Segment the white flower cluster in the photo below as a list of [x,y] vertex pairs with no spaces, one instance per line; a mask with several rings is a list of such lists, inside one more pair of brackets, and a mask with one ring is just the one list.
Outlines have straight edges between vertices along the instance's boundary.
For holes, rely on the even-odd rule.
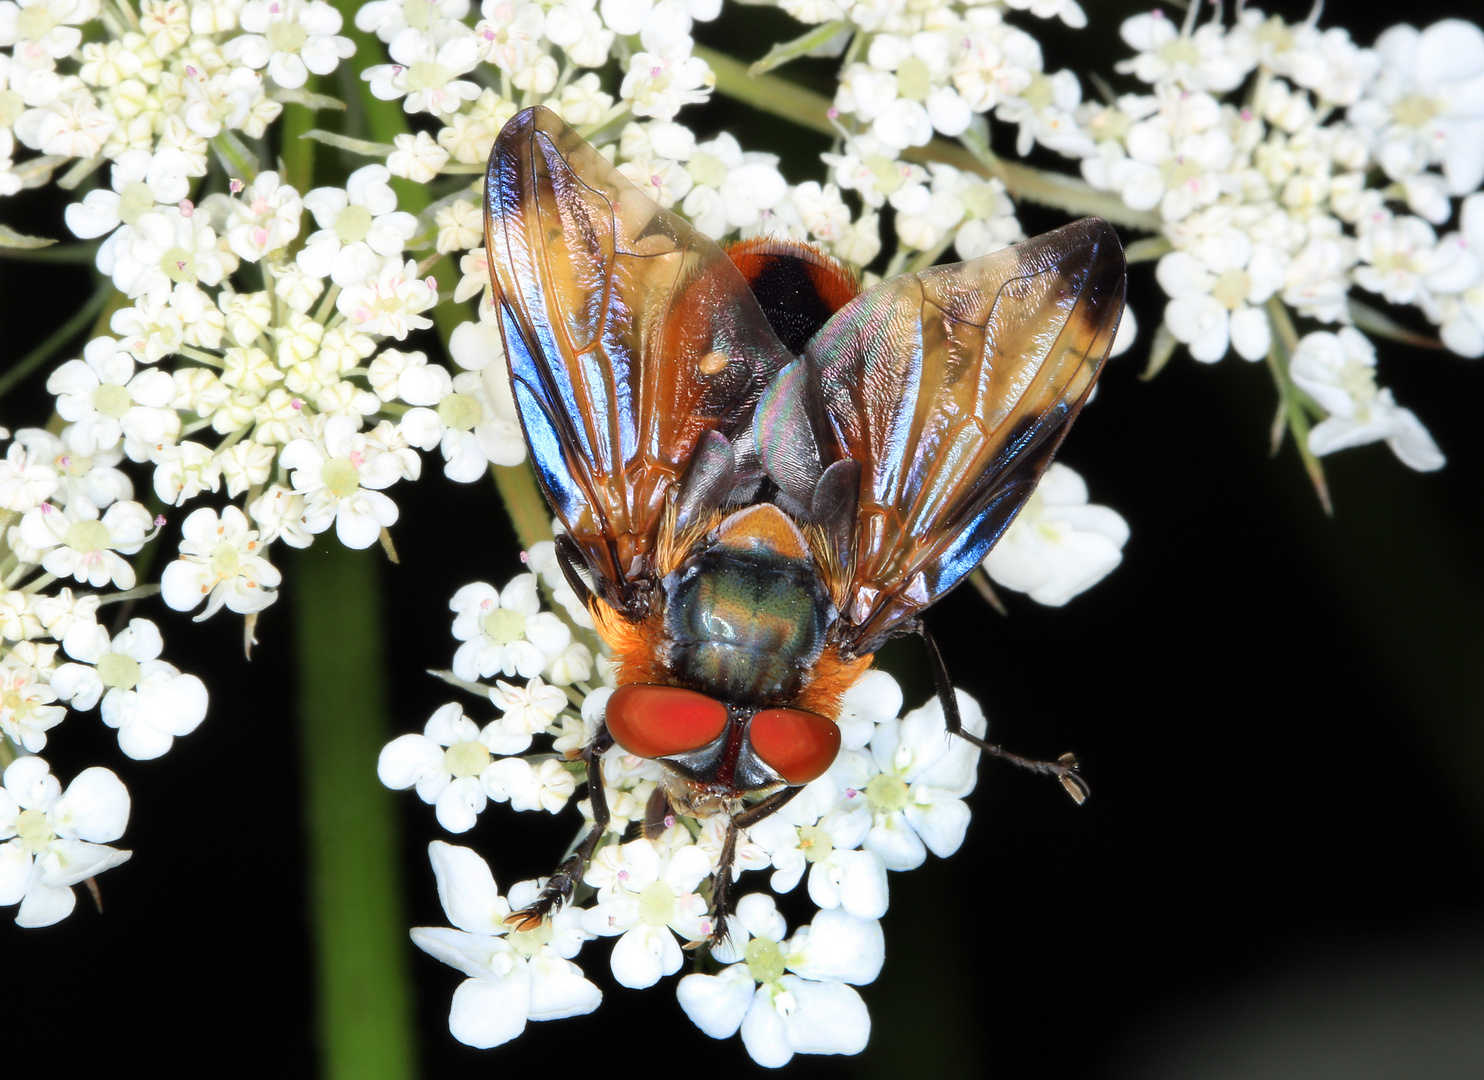
[[[1444,459],[1419,422],[1374,383],[1372,348],[1347,336],[1348,352],[1372,356],[1364,373],[1318,380],[1314,350],[1334,351],[1335,334],[1316,331],[1296,352],[1290,341],[1293,314],[1328,324],[1361,321],[1364,294],[1415,307],[1440,327],[1443,343],[1463,356],[1484,356],[1484,269],[1470,242],[1484,242],[1484,196],[1474,195],[1484,177],[1484,111],[1477,88],[1484,76],[1484,34],[1473,23],[1447,19],[1421,31],[1403,24],[1383,33],[1372,50],[1356,45],[1343,29],[1291,23],[1248,6],[1226,27],[1217,18],[1198,26],[1192,16],[1180,27],[1157,10],[1125,21],[1121,35],[1137,54],[1117,66],[1148,85],[1148,91],[1078,108],[1077,121],[1096,146],[1081,154],[1083,175],[1095,186],[1117,192],[1130,208],[1158,212],[1170,250],[1160,259],[1157,278],[1169,296],[1163,324],[1197,361],[1214,362],[1231,351],[1251,361],[1279,354],[1317,423],[1307,438],[1314,455],[1385,439],[1413,469],[1438,469]],[[1437,235],[1457,214],[1456,231]]]
[[[898,719],[903,695],[890,675],[874,670],[846,694],[840,724],[844,745],[833,767],[777,813],[747,829],[739,841],[734,872],[767,871],[772,892],[785,894],[804,883],[817,915],[791,935],[769,893],[742,895],[728,926],[728,940],[710,954],[724,965],[717,974],[690,973],[677,984],[680,1004],[701,1030],[718,1039],[737,1033],[756,1062],[778,1067],[797,1053],[857,1053],[865,1047],[871,1022],[855,986],[874,980],[885,956],[879,921],[888,904],[887,870],[915,869],[931,853],[947,857],[961,845],[970,817],[963,800],[975,787],[978,750],[946,735],[941,707],[935,701]],[[598,937],[616,938],[608,958],[614,979],[627,988],[646,988],[679,971],[686,951],[707,940],[712,930],[708,898],[725,837],[726,818],[678,819],[656,840],[630,839],[656,786],[661,766],[613,748],[601,762],[611,824],[583,880],[596,894],[530,931],[515,930],[504,919],[537,898],[538,882],[520,882],[501,898],[485,860],[471,850],[435,841],[430,849],[442,904],[454,928],[417,928],[411,934],[419,947],[470,976],[454,993],[449,1029],[469,1046],[492,1047],[519,1035],[527,1022],[591,1012],[602,995],[573,962],[584,943]],[[449,679],[486,696],[502,714],[480,726],[452,702],[435,712],[420,735],[401,735],[382,750],[378,773],[390,788],[415,790],[448,832],[465,833],[491,800],[524,810],[558,813],[571,801],[586,773],[575,753],[590,741],[612,689],[592,682],[591,657],[555,615],[538,609],[535,575],[522,574],[501,590],[475,583],[454,596],[454,636],[461,641]],[[959,693],[965,729],[982,736],[987,724],[977,702]],[[476,681],[500,673],[525,679],[522,685]],[[555,562],[544,549],[531,554],[533,564]]]

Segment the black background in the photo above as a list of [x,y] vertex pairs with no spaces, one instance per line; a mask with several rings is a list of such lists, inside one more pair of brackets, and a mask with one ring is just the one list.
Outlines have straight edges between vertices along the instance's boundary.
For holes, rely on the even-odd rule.
[[[1147,264],[1130,276],[1142,342],[1110,367],[1061,457],[1086,477],[1094,501],[1116,507],[1133,529],[1121,568],[1061,610],[1010,595],[1005,619],[963,589],[937,607],[932,622],[957,681],[986,704],[995,738],[1029,755],[1077,751],[1095,795],[1078,809],[1051,782],[984,765],[967,840],[955,858],[892,877],[885,970],[865,994],[874,1020],[871,1047],[857,1059],[794,1059],[792,1075],[1068,1077],[1460,1077],[1484,1075],[1483,724],[1479,560],[1484,459],[1478,418],[1484,368],[1448,354],[1382,347],[1380,379],[1421,416],[1450,460],[1442,473],[1414,475],[1378,445],[1326,460],[1336,515],[1325,517],[1291,446],[1267,453],[1275,396],[1265,368],[1232,357],[1208,367],[1180,355],[1151,383],[1137,378],[1162,302]],[[91,763],[115,767],[133,792],[129,864],[101,878],[107,905],[43,930],[0,929],[11,1067],[81,1049],[102,1076],[131,1065],[169,1076],[191,1072],[313,1074],[315,1060],[288,582],[283,600],[264,615],[252,663],[240,659],[240,623],[224,614],[198,626],[154,603],[172,661],[206,677],[214,695],[207,722],[159,762],[129,762],[94,715],[67,720],[45,753],[64,780]],[[512,536],[489,485],[452,485],[432,466],[421,483],[398,485],[400,565],[384,567],[395,732],[415,731],[450,694],[420,672],[450,663],[448,596],[470,580],[506,581],[517,569]],[[446,1032],[448,999],[461,976],[411,948],[425,1075],[654,1066],[759,1074],[738,1043],[707,1040],[679,1012],[671,982],[639,994],[613,986],[599,942],[582,957],[607,999],[594,1016],[531,1026],[518,1042],[486,1053],[460,1046]],[[87,274],[2,261],[7,356],[20,356],[86,295]],[[493,807],[464,841],[490,857],[501,885],[547,871],[577,824]],[[438,833],[429,806],[400,795],[410,925],[443,925],[424,848]],[[1049,67],[1110,70],[1121,13],[1091,3],[1089,31],[1044,30]],[[697,36],[747,57],[793,32],[777,12],[741,7]],[[746,147],[774,149],[797,133],[773,119],[750,121],[719,102],[681,115],[702,131],[732,126]],[[25,231],[63,236],[58,205],[30,192],[4,206],[5,219]],[[915,706],[930,689],[911,644],[887,651]],[[36,379],[4,404],[8,421],[45,416],[48,400]],[[1367,44],[1392,19],[1335,8],[1330,15]],[[806,179],[819,146],[803,138],[785,157],[791,179]],[[1024,207],[1029,233],[1060,224],[1058,216]],[[1427,4],[1404,13],[1423,26],[1448,9]]]

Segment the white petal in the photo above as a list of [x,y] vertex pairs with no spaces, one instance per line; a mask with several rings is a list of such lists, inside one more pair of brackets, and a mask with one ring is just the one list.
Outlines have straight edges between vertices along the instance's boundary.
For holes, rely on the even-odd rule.
[[528,964],[531,976],[529,1011],[529,1019],[539,1021],[563,1018],[590,1013],[601,1003],[602,994],[598,987],[584,977],[579,967],[570,961],[556,957],[537,955]]
[[378,777],[386,787],[396,790],[406,790],[432,773],[446,777],[445,749],[423,735],[408,734],[396,738],[382,749],[378,759]]
[[971,815],[967,806],[958,798],[941,798],[924,805],[909,804],[904,811],[905,816],[929,849],[941,859],[952,855],[962,844]]
[[429,855],[435,874],[440,901],[451,922],[456,926],[472,934],[499,935],[505,934],[504,917],[509,914],[509,907],[501,898],[487,862],[474,850],[434,840],[429,846]]
[[1267,355],[1271,342],[1271,332],[1269,320],[1264,310],[1244,305],[1233,311],[1230,317],[1231,345],[1239,355],[1250,361],[1262,360]]
[[76,840],[55,840],[38,856],[36,870],[43,885],[52,888],[64,888],[78,883],[128,861],[133,852]]
[[793,940],[795,950],[788,958],[788,969],[803,977],[814,981],[842,981],[861,985],[872,982],[879,975],[885,956],[884,936],[879,921],[855,917],[842,908],[819,912],[805,933],[802,929]]
[[516,963],[508,975],[500,979],[470,979],[461,984],[454,993],[449,1020],[449,1029],[455,1038],[469,1046],[486,1049],[505,1043],[521,1034],[526,1026],[530,994],[530,977],[526,963]]
[[124,784],[110,769],[92,766],[79,774],[53,806],[48,816],[59,836],[78,838],[96,843],[107,843],[121,837],[127,825],[130,809],[130,797]]
[[788,1063],[796,1053],[789,1042],[785,1019],[775,1008],[768,987],[759,987],[740,1028],[742,1041],[749,1054],[758,1064],[771,1068],[778,1068]]
[[677,998],[684,1012],[703,1033],[715,1039],[729,1038],[738,1031],[752,1002],[755,991],[755,983],[743,968],[725,968],[726,972],[740,970],[741,976],[690,974],[681,979],[677,986]]
[[672,974],[681,966],[683,956],[674,936],[667,928],[641,925],[625,932],[614,946],[611,956],[611,967],[614,977],[621,985],[634,989],[641,989],[655,984],[661,977]]
[[16,924],[24,928],[32,928],[52,925],[70,915],[76,904],[75,895],[69,887],[56,888],[43,885],[35,878],[33,870],[33,877],[15,917]]
[[456,778],[441,791],[435,802],[436,817],[442,827],[453,834],[467,832],[477,822],[477,815],[485,809],[488,800],[476,777],[467,777]]
[[837,983],[812,983],[788,976],[779,981],[795,995],[796,1007],[785,1024],[789,1044],[795,1052],[823,1054],[858,1054],[866,1047],[870,1033],[870,1018],[864,1002],[853,988]]

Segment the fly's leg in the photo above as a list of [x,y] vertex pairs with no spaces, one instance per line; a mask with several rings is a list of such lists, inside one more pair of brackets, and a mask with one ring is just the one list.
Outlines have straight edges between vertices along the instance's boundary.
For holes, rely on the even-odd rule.
[[521,931],[532,930],[570,901],[576,886],[581,880],[610,822],[610,813],[602,781],[601,757],[613,744],[612,737],[604,726],[580,753],[587,767],[587,782],[594,820],[592,828],[573,852],[547,881],[536,901],[529,906],[508,916],[504,922]]
[[712,917],[713,921],[709,942],[713,948],[721,944],[728,938],[727,921],[731,908],[732,869],[735,860],[737,839],[740,831],[773,814],[801,792],[803,787],[785,787],[733,816],[729,822],[721,853],[713,879]]
[[658,840],[667,828],[674,824],[674,815],[663,785],[657,785],[647,802],[643,825],[643,836],[652,841]]
[[1083,803],[1091,792],[1088,785],[1077,771],[1079,763],[1072,753],[1064,754],[1056,761],[1030,759],[1006,750],[964,730],[955,695],[945,664],[935,641],[923,623],[919,621],[916,629],[926,646],[933,675],[937,696],[943,708],[946,728],[949,733],[962,738],[983,751],[1017,766],[1039,774],[1055,776],[1077,804]]

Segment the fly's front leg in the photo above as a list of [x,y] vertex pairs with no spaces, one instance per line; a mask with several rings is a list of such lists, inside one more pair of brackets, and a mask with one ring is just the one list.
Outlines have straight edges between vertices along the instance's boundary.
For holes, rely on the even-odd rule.
[[926,645],[938,698],[943,708],[947,732],[965,740],[985,752],[1017,766],[1039,774],[1055,776],[1078,805],[1084,802],[1090,793],[1088,785],[1077,771],[1078,763],[1075,755],[1068,753],[1061,755],[1057,761],[1030,759],[1006,750],[964,730],[955,694],[939,649],[925,625],[919,621],[916,629]]
[[594,821],[592,828],[573,852],[547,881],[536,901],[529,906],[508,916],[505,922],[521,931],[532,930],[570,901],[610,823],[610,813],[602,780],[601,757],[613,744],[613,738],[603,726],[581,753],[587,768],[587,780]]
[[802,791],[802,787],[786,787],[771,794],[759,802],[734,815],[729,822],[717,868],[713,877],[712,920],[713,924],[708,943],[714,948],[723,943],[728,938],[727,919],[731,909],[732,868],[735,861],[737,840],[740,831],[773,814]]

